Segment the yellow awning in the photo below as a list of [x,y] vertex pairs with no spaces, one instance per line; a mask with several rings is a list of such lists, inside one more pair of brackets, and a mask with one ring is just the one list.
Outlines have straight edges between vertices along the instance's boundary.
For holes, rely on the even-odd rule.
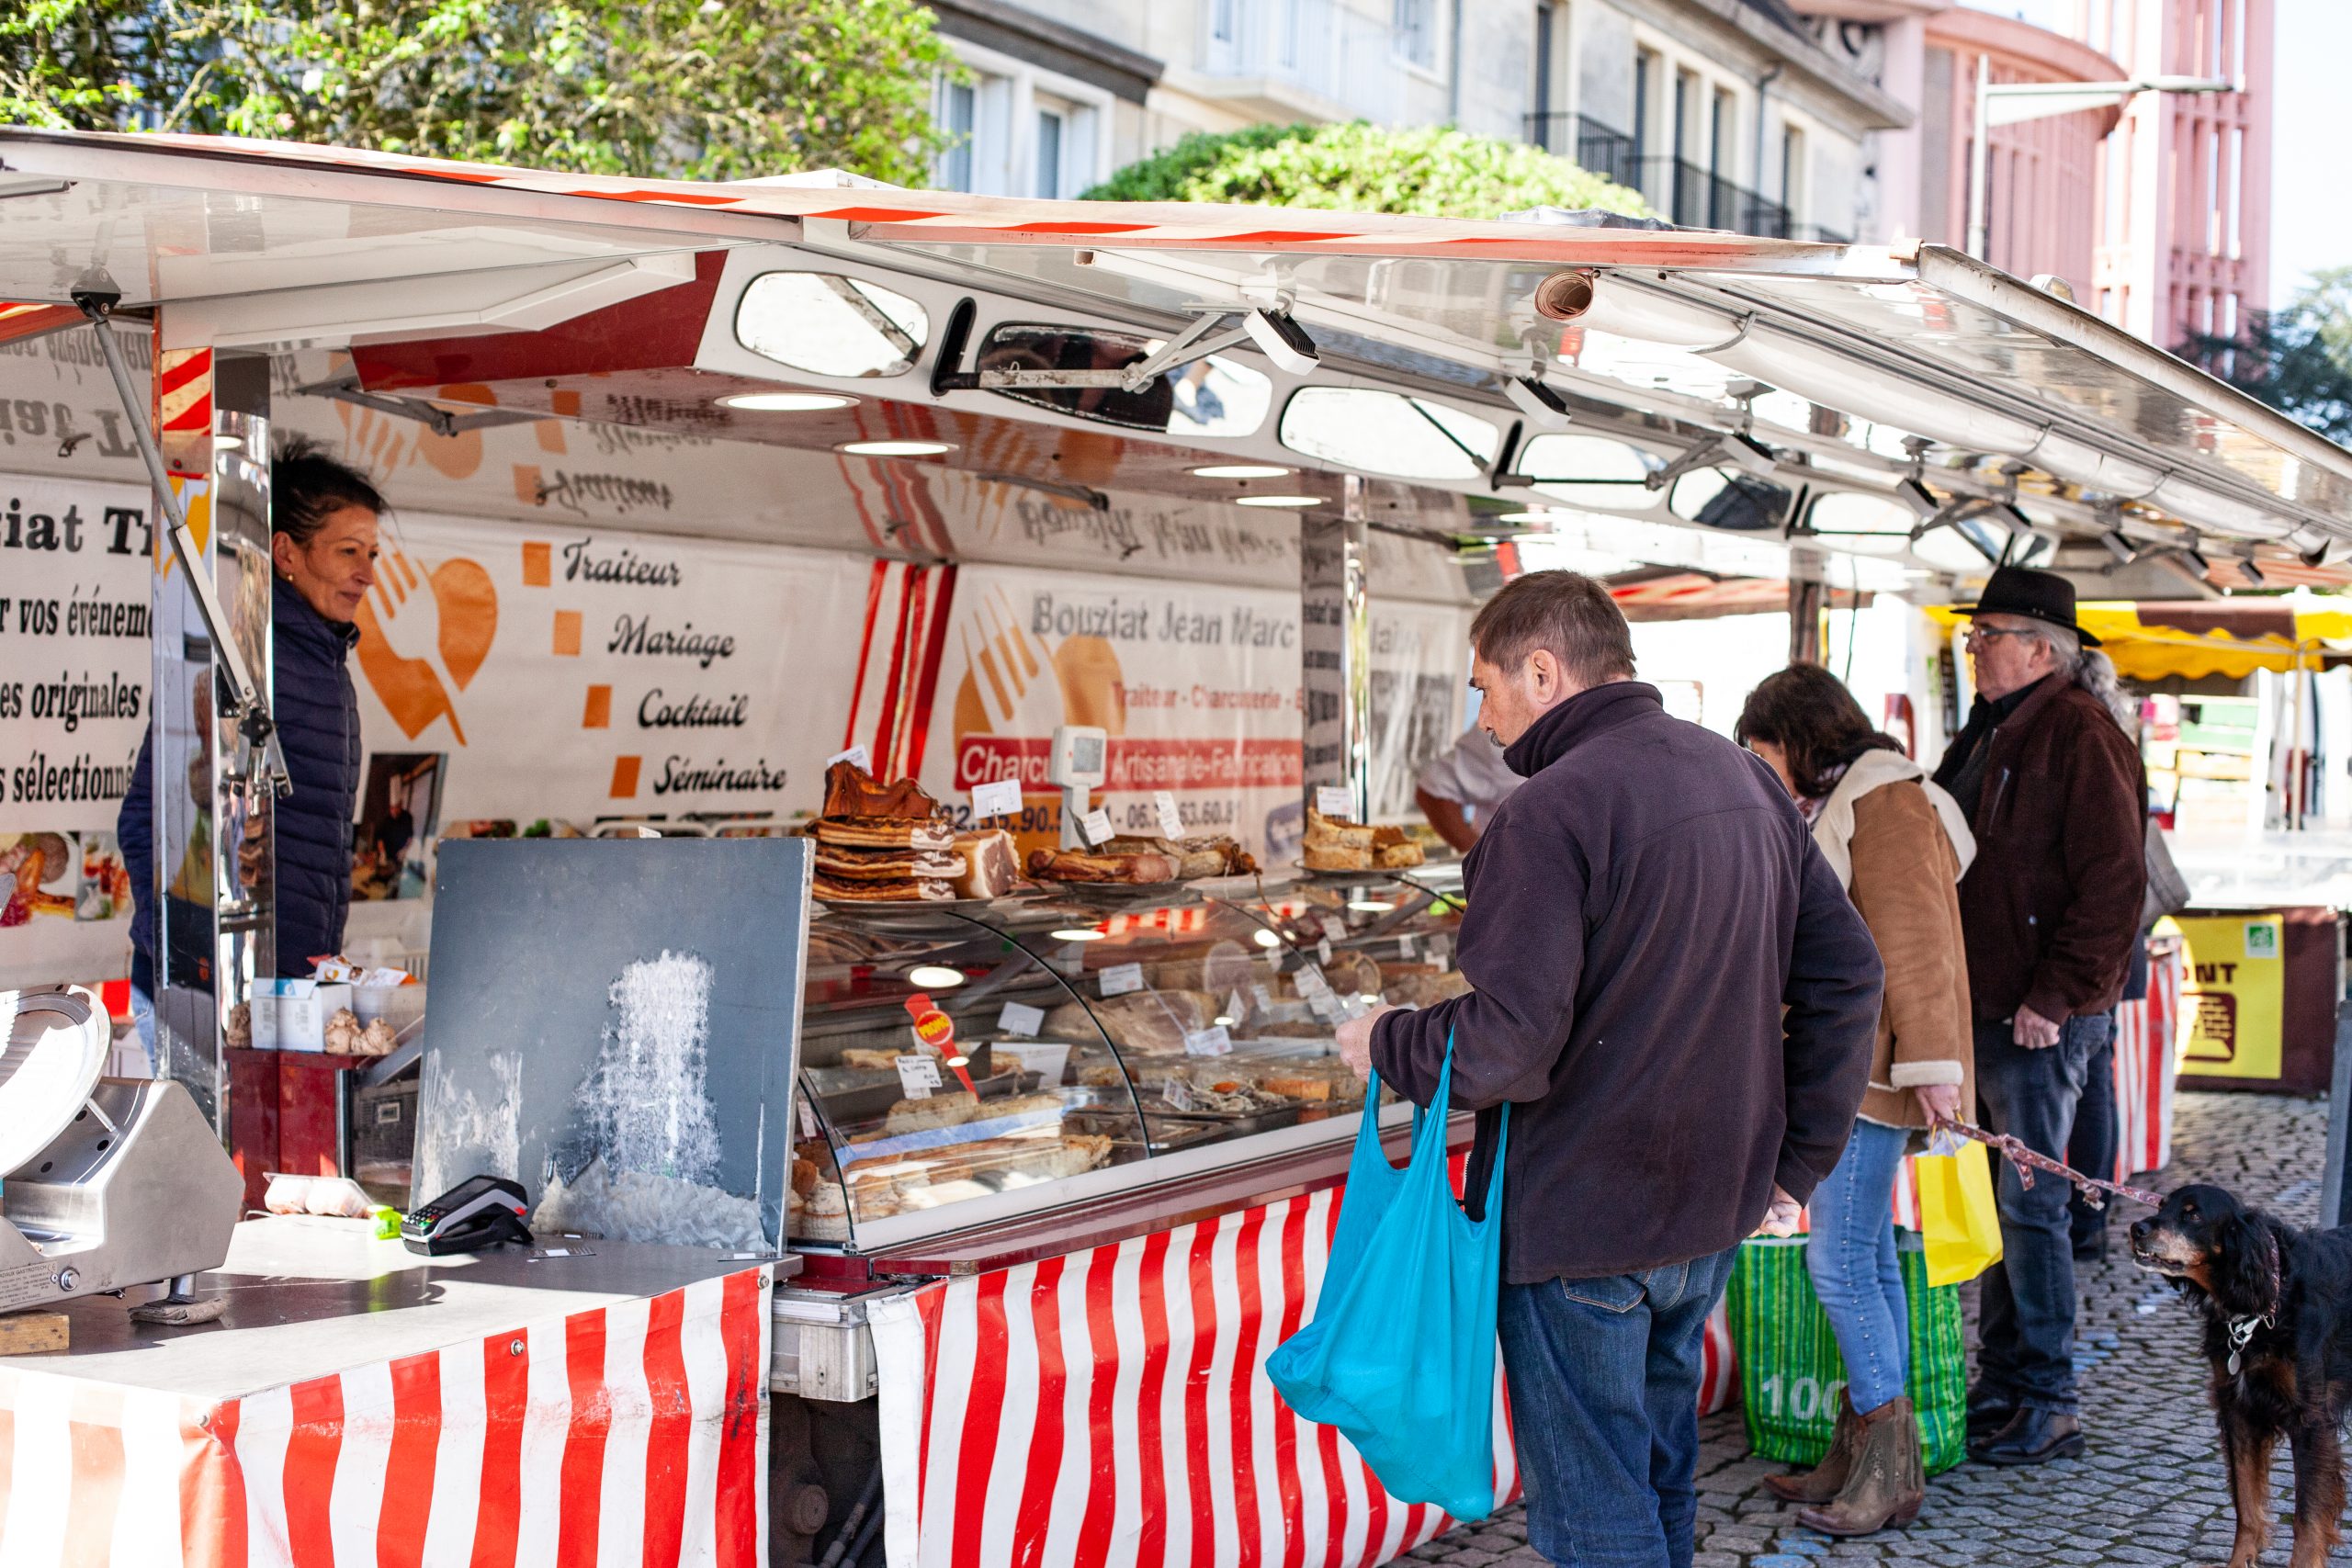
[[[2123,677],[2143,681],[2219,675],[2241,679],[2256,670],[2319,670],[2352,652],[2352,610],[2318,606],[2289,598],[2172,602],[2090,602],[2077,604],[2077,622],[2097,638]],[[1927,613],[1947,628],[1965,619],[1953,606],[1933,606]]]

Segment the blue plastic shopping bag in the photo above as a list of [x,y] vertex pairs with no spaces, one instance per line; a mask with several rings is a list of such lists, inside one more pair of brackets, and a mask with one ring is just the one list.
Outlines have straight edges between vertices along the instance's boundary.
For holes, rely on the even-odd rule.
[[1401,1172],[1389,1165],[1381,1148],[1376,1115],[1379,1084],[1373,1077],[1315,1317],[1268,1358],[1267,1373],[1283,1397],[1302,1416],[1339,1428],[1357,1448],[1390,1495],[1408,1502],[1435,1504],[1459,1520],[1481,1519],[1494,1508],[1492,1408],[1499,1275],[1500,1205],[1508,1131],[1507,1106],[1481,1222],[1471,1223],[1451,1192],[1446,1136],[1453,1045],[1452,1038],[1431,1107],[1415,1115],[1410,1162]]

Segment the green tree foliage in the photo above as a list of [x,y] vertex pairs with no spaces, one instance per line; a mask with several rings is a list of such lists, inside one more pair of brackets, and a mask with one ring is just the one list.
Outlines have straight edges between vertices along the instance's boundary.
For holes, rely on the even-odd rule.
[[2352,444],[2352,266],[2318,271],[2291,305],[2275,312],[2248,314],[2236,338],[2192,333],[2177,352],[2184,358],[2338,443]]
[[0,0],[0,116],[77,128],[151,127],[340,144],[411,154],[509,163],[590,173],[729,180],[831,165],[898,183],[922,184],[941,141],[930,119],[933,79],[953,63],[926,8],[902,0]]
[[1226,134],[1193,133],[1165,152],[1129,165],[1083,194],[1086,199],[1204,201],[1482,219],[1544,205],[1574,209],[1600,208],[1638,216],[1648,210],[1641,196],[1532,145],[1476,136],[1449,128],[1387,129],[1360,121],[1328,125],[1262,126]]

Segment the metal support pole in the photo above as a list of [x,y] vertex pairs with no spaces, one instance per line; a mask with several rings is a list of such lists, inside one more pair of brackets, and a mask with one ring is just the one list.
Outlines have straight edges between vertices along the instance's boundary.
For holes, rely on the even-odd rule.
[[1301,521],[1302,620],[1301,647],[1306,784],[1310,804],[1318,786],[1343,786],[1350,791],[1355,821],[1368,821],[1370,815],[1371,647],[1367,569],[1369,531],[1365,480],[1359,475],[1343,476],[1343,507],[1340,518],[1307,516]]

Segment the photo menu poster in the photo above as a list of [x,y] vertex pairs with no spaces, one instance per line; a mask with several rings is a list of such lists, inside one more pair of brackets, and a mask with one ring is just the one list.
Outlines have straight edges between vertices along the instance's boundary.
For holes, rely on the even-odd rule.
[[143,487],[0,475],[0,987],[120,974],[126,960],[130,889],[115,838],[116,823],[147,721],[151,681],[149,496]]

